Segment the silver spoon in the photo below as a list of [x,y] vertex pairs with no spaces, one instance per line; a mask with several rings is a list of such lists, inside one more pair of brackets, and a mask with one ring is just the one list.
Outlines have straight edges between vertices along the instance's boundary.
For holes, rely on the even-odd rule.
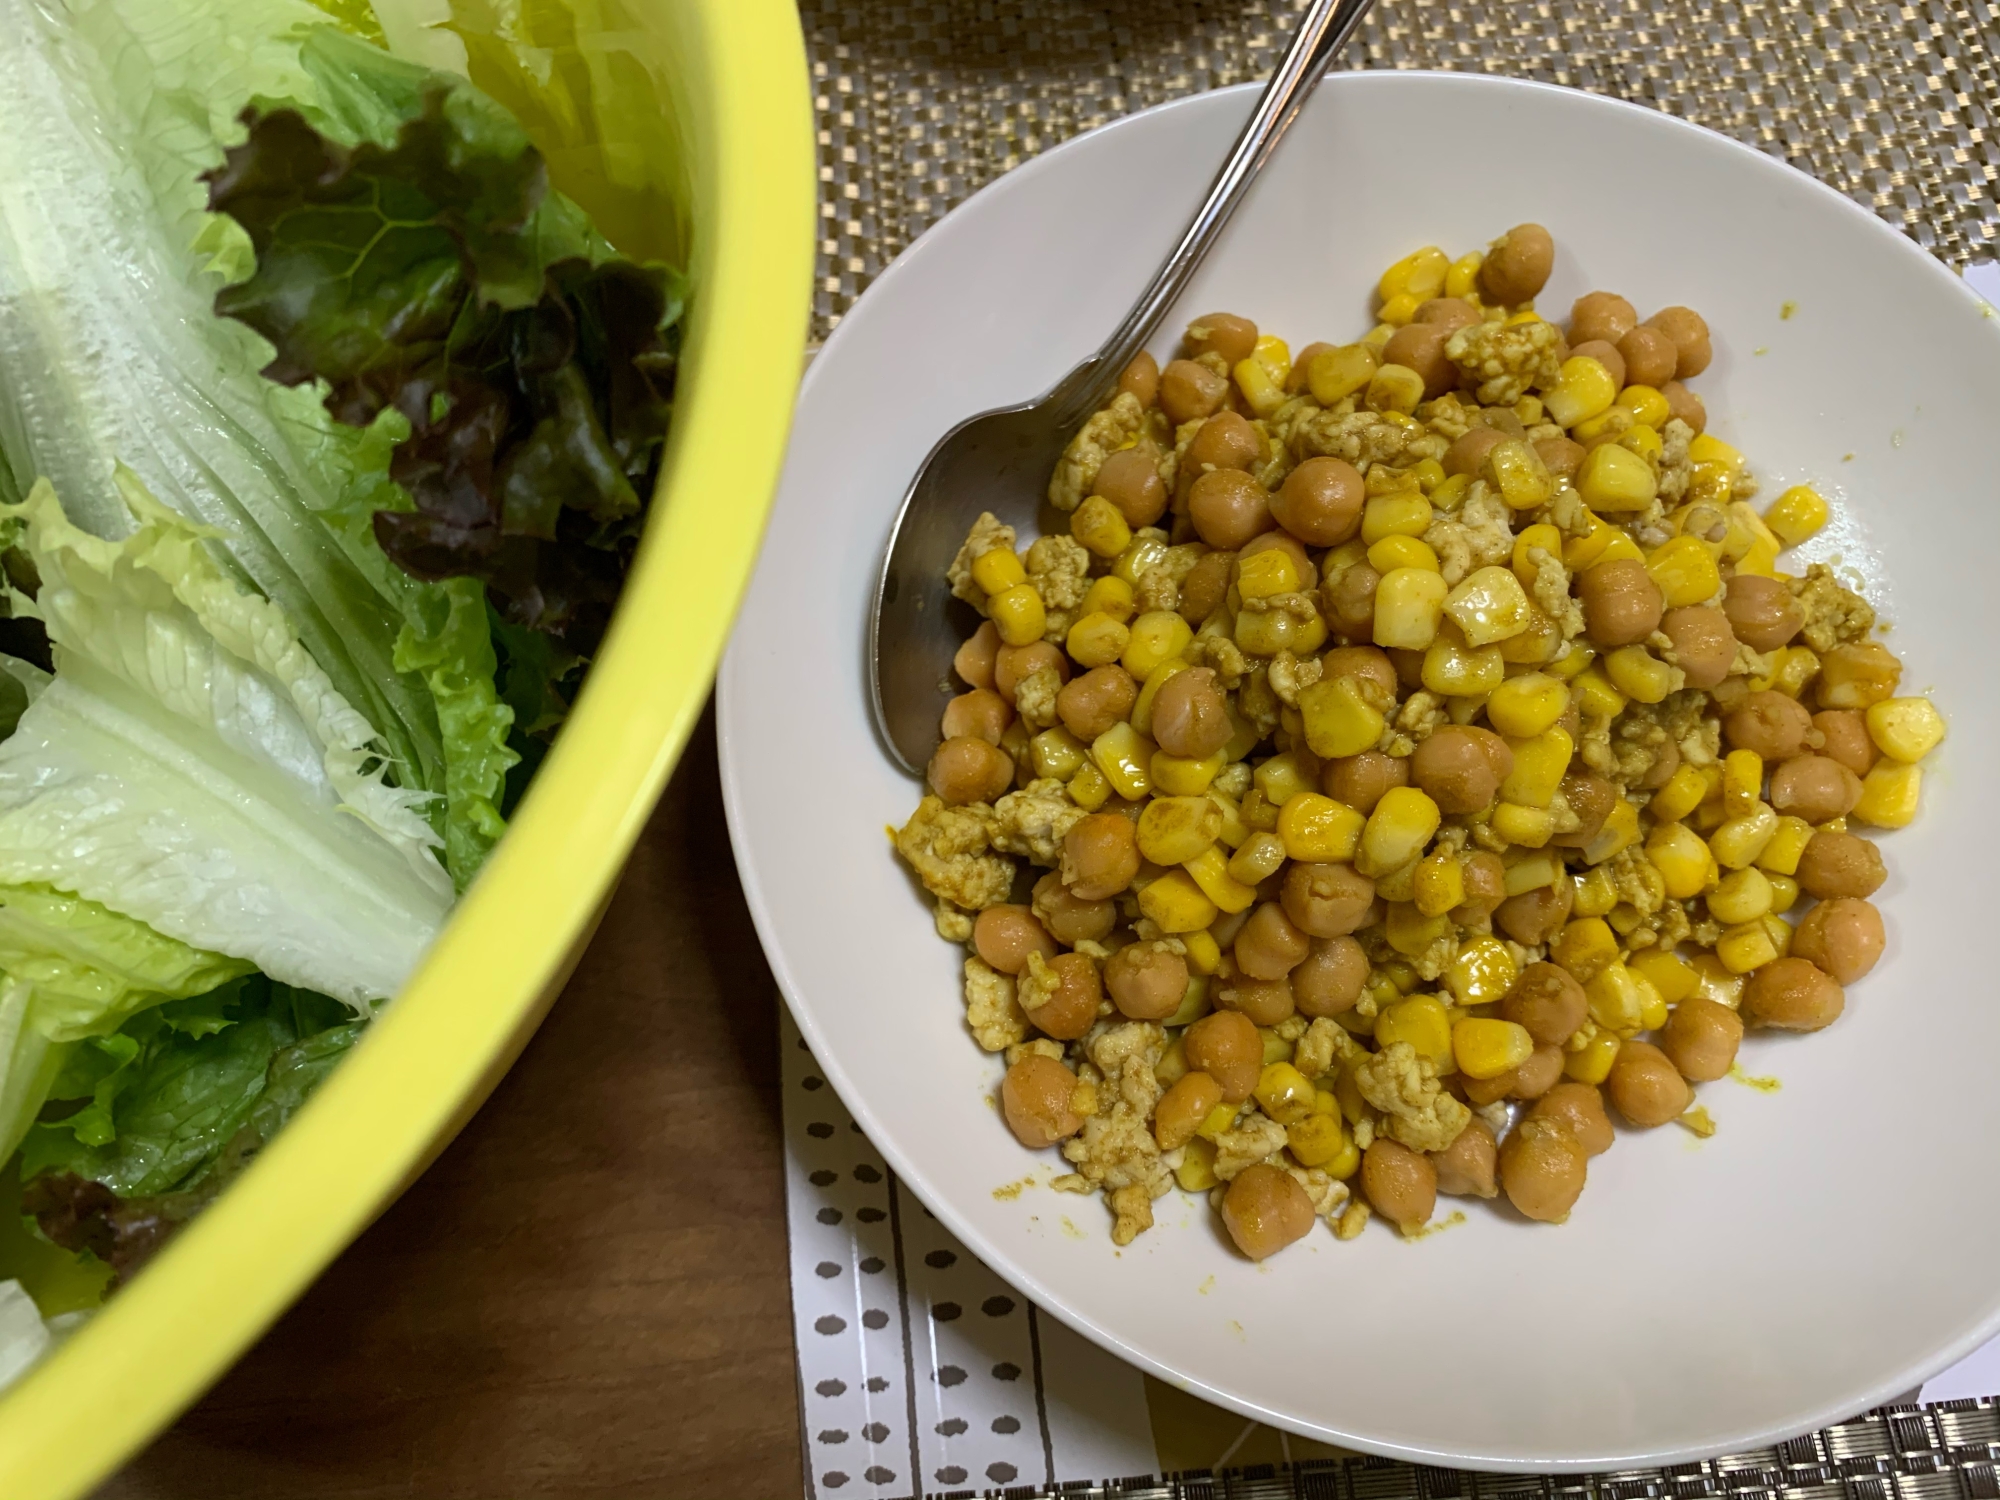
[[872,614],[869,662],[871,694],[879,733],[897,762],[919,776],[940,739],[938,726],[955,653],[964,633],[948,618],[947,570],[975,519],[985,510],[1019,527],[1034,520],[1048,478],[1070,438],[1103,403],[1115,382],[1178,298],[1326,68],[1370,7],[1372,0],[1311,0],[1288,48],[1201,207],[1156,276],[1103,347],[1045,394],[1031,403],[979,413],[951,429],[934,447],[906,492],[884,560]]

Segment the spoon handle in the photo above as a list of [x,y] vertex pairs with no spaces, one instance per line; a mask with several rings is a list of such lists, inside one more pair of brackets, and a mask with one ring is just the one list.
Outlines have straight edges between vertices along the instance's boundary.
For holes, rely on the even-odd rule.
[[1327,67],[1369,9],[1373,0],[1311,0],[1285,53],[1201,205],[1176,246],[1120,326],[1097,352],[1053,393],[1060,426],[1073,428],[1095,409],[1177,299]]

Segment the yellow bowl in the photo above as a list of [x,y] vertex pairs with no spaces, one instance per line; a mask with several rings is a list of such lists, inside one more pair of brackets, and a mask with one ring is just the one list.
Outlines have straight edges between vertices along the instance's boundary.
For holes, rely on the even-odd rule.
[[650,522],[612,628],[570,719],[501,846],[406,990],[310,1105],[246,1174],[95,1318],[0,1402],[0,1496],[20,1500],[81,1495],[193,1401],[450,1139],[520,1051],[569,972],[701,708],[764,528],[789,422],[810,294],[815,181],[809,82],[796,12],[789,0],[664,0],[631,6],[616,22],[644,62],[667,79],[682,168],[670,196],[686,233],[694,294],[675,419]]

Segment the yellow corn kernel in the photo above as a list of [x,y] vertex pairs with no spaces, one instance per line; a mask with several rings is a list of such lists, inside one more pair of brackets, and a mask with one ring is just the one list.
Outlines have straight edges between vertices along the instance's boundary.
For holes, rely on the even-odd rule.
[[1490,936],[1472,938],[1463,944],[1444,977],[1447,986],[1460,1006],[1471,1007],[1496,1003],[1511,989],[1519,973],[1519,966],[1505,944]]
[[1357,678],[1346,676],[1329,681],[1323,679],[1300,691],[1297,701],[1310,751],[1325,760],[1357,754],[1377,746],[1386,723],[1383,715],[1363,697]]
[[1707,845],[1690,829],[1679,823],[1659,825],[1647,840],[1645,851],[1647,858],[1661,874],[1668,895],[1677,900],[1689,899],[1701,893],[1715,876],[1716,862]]
[[[1221,958],[1220,946],[1212,932],[1204,930],[1182,934],[1188,966],[1195,978],[1211,976],[1219,969]],[[1199,1015],[1191,1015],[1184,1022],[1179,1011],[1165,1023],[1171,1025],[1191,1024]],[[1203,986],[1198,1001],[1206,1010],[1207,986]],[[1195,988],[1191,982],[1190,993]]]
[[1379,1048],[1385,1048],[1397,1042],[1407,1042],[1420,1057],[1428,1058],[1441,1070],[1452,1060],[1451,1023],[1444,1004],[1433,995],[1414,995],[1381,1008],[1376,1019],[1374,1036]]
[[1132,710],[1128,717],[1131,724],[1141,735],[1151,735],[1152,708],[1160,689],[1174,676],[1191,668],[1184,658],[1175,656],[1159,664],[1143,680]]
[[1522,634],[1530,625],[1533,608],[1519,578],[1508,568],[1488,565],[1471,573],[1449,592],[1443,609],[1459,626],[1469,646],[1482,647]]
[[1740,451],[1710,433],[1705,432],[1695,436],[1689,444],[1689,455],[1692,462],[1721,464],[1733,470],[1741,470],[1745,461]]
[[1347,1145],[1346,1133],[1341,1118],[1316,1112],[1287,1125],[1287,1142],[1293,1156],[1301,1165],[1309,1168],[1326,1166],[1341,1156]]
[[1100,769],[1093,763],[1088,762],[1067,782],[1067,790],[1071,800],[1086,811],[1097,811],[1111,795],[1111,785]]
[[1142,810],[1136,827],[1139,852],[1151,862],[1162,865],[1182,864],[1213,848],[1221,825],[1221,811],[1205,796],[1154,797]]
[[1384,574],[1377,588],[1373,624],[1373,641],[1378,646],[1417,650],[1426,649],[1436,637],[1449,589],[1439,572],[1404,565]]
[[1706,902],[1709,912],[1719,922],[1732,926],[1760,919],[1772,909],[1773,897],[1771,883],[1763,872],[1753,866],[1732,871],[1708,894]]
[[1639,1027],[1643,1031],[1654,1031],[1664,1026],[1669,1018],[1670,1008],[1658,991],[1641,972],[1633,970],[1634,981],[1640,991],[1642,999]]
[[1452,1029],[1453,1054],[1459,1071],[1467,1077],[1482,1080],[1496,1078],[1525,1062],[1534,1049],[1534,1040],[1526,1028],[1516,1023],[1492,1018],[1466,1018],[1457,1021]]
[[1523,439],[1508,438],[1493,446],[1481,470],[1489,475],[1507,506],[1515,511],[1530,510],[1546,503],[1554,491],[1553,479],[1538,452]]
[[1678,822],[1699,807],[1707,795],[1707,781],[1698,769],[1683,762],[1665,784],[1654,793],[1646,809],[1658,823]]
[[1417,859],[1440,825],[1441,815],[1436,803],[1421,790],[1408,786],[1392,788],[1386,791],[1366,821],[1356,862],[1358,870],[1373,877],[1402,867]]
[[1232,1128],[1242,1105],[1219,1103],[1201,1122],[1196,1128],[1196,1138],[1211,1142]]
[[1642,511],[1652,503],[1657,493],[1657,480],[1651,465],[1638,455],[1616,444],[1604,444],[1590,450],[1577,472],[1574,486],[1593,511],[1615,513]]
[[1614,403],[1603,412],[1575,424],[1570,433],[1573,440],[1586,445],[1600,439],[1618,440],[1638,423],[1630,411]]
[[1779,957],[1779,952],[1771,934],[1762,922],[1751,922],[1727,930],[1716,944],[1715,953],[1724,967],[1733,974],[1748,974]]
[[[1732,499],[1735,471],[1723,464],[1712,462],[1696,462],[1691,465],[1686,497],[1689,502],[1725,507]],[[1748,549],[1752,540],[1746,536],[1740,539],[1741,545],[1737,551],[1728,551],[1729,544],[1725,543],[1725,553],[1735,559]]]
[[1445,295],[1476,302],[1479,272],[1484,258],[1484,252],[1472,252],[1452,262],[1446,274]]
[[1396,261],[1382,275],[1378,283],[1378,296],[1385,303],[1401,295],[1412,295],[1420,303],[1441,294],[1452,264],[1444,251],[1435,246],[1425,246]]
[[1244,401],[1259,418],[1266,418],[1272,415],[1290,399],[1284,391],[1282,381],[1274,378],[1268,367],[1254,355],[1237,363],[1232,370],[1235,383]]
[[1544,672],[1529,672],[1505,680],[1493,689],[1486,705],[1487,716],[1494,729],[1509,738],[1532,739],[1554,726],[1567,710],[1571,692],[1563,682]]
[[1556,832],[1556,815],[1551,808],[1530,807],[1502,800],[1495,805],[1491,820],[1493,830],[1509,843],[1523,848],[1536,849],[1544,847]]
[[1759,540],[1735,562],[1735,573],[1771,578],[1779,577],[1776,567],[1778,550],[1774,545]]
[[1361,531],[1362,541],[1371,546],[1389,536],[1420,538],[1433,522],[1433,506],[1418,489],[1405,489],[1394,493],[1377,495],[1367,500],[1364,507]]
[[1579,639],[1570,642],[1563,654],[1550,662],[1547,668],[1549,674],[1569,684],[1593,664],[1596,658],[1596,650]]
[[1399,568],[1412,568],[1433,573],[1440,573],[1440,565],[1434,550],[1418,537],[1392,536],[1386,537],[1369,547],[1366,554],[1367,561],[1380,573],[1386,574]]
[[1510,566],[1525,587],[1531,588],[1538,571],[1531,558],[1531,553],[1536,550],[1546,551],[1552,559],[1561,560],[1563,539],[1560,529],[1549,523],[1537,523],[1524,529],[1516,535],[1509,562]]
[[1594,717],[1613,717],[1623,712],[1628,700],[1613,684],[1602,667],[1592,666],[1577,675],[1573,680],[1571,690],[1582,715]]
[[1098,611],[1082,615],[1072,626],[1064,644],[1068,654],[1086,669],[1104,666],[1119,660],[1129,645],[1130,630],[1107,612]]
[[1092,582],[1079,608],[1081,617],[1101,612],[1121,624],[1129,623],[1136,611],[1133,585],[1114,575],[1107,575]]
[[1732,818],[1750,814],[1761,801],[1764,775],[1764,761],[1757,752],[1746,750],[1733,750],[1723,758],[1721,794],[1725,813]]
[[1885,760],[1870,770],[1863,779],[1861,796],[1851,815],[1855,818],[1878,827],[1899,828],[1906,826],[1915,818],[1919,806],[1923,768],[1919,765]]
[[1423,377],[1408,367],[1396,364],[1383,364],[1370,380],[1363,397],[1363,404],[1368,410],[1380,413],[1412,413],[1423,400],[1424,388]]
[[1802,484],[1790,487],[1780,494],[1765,513],[1763,520],[1787,547],[1797,546],[1818,532],[1829,520],[1829,508],[1824,498],[1811,486]]
[[1622,1045],[1622,1040],[1614,1031],[1598,1030],[1579,1050],[1567,1052],[1564,1061],[1564,1075],[1572,1080],[1594,1085],[1601,1085],[1607,1077]]
[[1544,321],[1536,311],[1530,306],[1525,306],[1504,319],[1506,326],[1519,326]]
[[1428,492],[1434,511],[1443,512],[1455,511],[1463,502],[1474,481],[1474,476],[1462,474],[1448,476]]
[[1222,912],[1232,914],[1247,910],[1256,900],[1255,884],[1242,882],[1230,873],[1228,858],[1219,844],[1211,844],[1193,857],[1183,861],[1183,867],[1200,891]]
[[1636,421],[1657,430],[1663,428],[1670,415],[1668,404],[1663,394],[1652,386],[1627,385],[1616,398],[1616,405],[1632,413]]
[[[1395,329],[1408,325],[1423,300],[1409,293],[1401,293],[1384,301],[1378,311],[1381,322],[1376,327],[1388,329],[1392,334]],[[1371,330],[1368,340],[1373,341],[1375,331]]]
[[1569,921],[1550,947],[1551,960],[1569,972],[1581,983],[1587,983],[1603,970],[1618,959],[1619,944],[1609,925],[1598,916]]
[[1784,957],[1789,953],[1794,933],[1793,926],[1774,913],[1767,913],[1759,922],[1771,939],[1778,957]]
[[1315,1086],[1291,1062],[1277,1062],[1264,1067],[1252,1094],[1267,1116],[1283,1126],[1312,1117],[1315,1113]]
[[1564,428],[1571,428],[1610,409],[1618,393],[1618,385],[1601,361],[1585,356],[1573,356],[1562,363],[1557,385],[1545,393],[1543,401],[1549,419]]
[[1025,582],[1027,577],[1026,569],[1018,556],[1011,550],[1003,546],[990,549],[974,561],[971,570],[974,581],[989,595],[998,595]]
[[[1206,1194],[1220,1183],[1213,1170],[1217,1149],[1212,1140],[1199,1133],[1184,1146],[1180,1165],[1174,1171],[1176,1185],[1189,1194]],[[1231,1106],[1217,1106],[1218,1110],[1229,1109],[1230,1118],[1224,1129],[1234,1122],[1235,1108]]]
[[1527,808],[1548,808],[1569,766],[1574,750],[1574,742],[1567,731],[1557,725],[1530,739],[1508,741],[1514,756],[1513,771],[1502,781],[1500,799]]
[[988,600],[988,611],[1003,642],[1011,646],[1023,646],[1041,639],[1046,629],[1046,612],[1040,595],[1032,584],[1022,582],[994,595]]
[[1688,962],[1697,977],[1699,996],[1734,1009],[1739,1007],[1745,981],[1743,977],[1730,971],[1712,951],[1696,953]]
[[1531,601],[1528,610],[1528,623],[1521,633],[1499,641],[1499,649],[1504,661],[1512,665],[1550,667],[1554,660],[1565,648],[1560,623]]
[[1071,516],[1070,526],[1072,537],[1099,558],[1116,559],[1131,544],[1132,532],[1123,515],[1113,503],[1100,496],[1092,496],[1084,501]]
[[1269,597],[1299,591],[1302,581],[1296,562],[1285,549],[1274,547],[1242,559],[1238,565],[1236,582],[1240,595],[1245,599]]
[[1133,677],[1143,682],[1164,662],[1181,656],[1192,641],[1192,629],[1178,613],[1167,611],[1150,611],[1140,615],[1132,622],[1130,640],[1121,662]]
[[1639,951],[1628,962],[1628,967],[1648,981],[1667,1005],[1676,1005],[1697,992],[1700,978],[1695,971],[1672,952],[1656,946]]
[[1640,835],[1639,811],[1636,805],[1621,797],[1613,806],[1598,834],[1584,849],[1586,865],[1596,866],[1637,843]]
[[1206,758],[1194,759],[1172,756],[1160,750],[1151,756],[1149,770],[1153,784],[1159,791],[1172,796],[1195,796],[1204,793],[1226,764],[1223,754],[1219,751]]
[[1448,479],[1440,462],[1435,459],[1423,459],[1407,472],[1417,481],[1419,489],[1427,496],[1432,495],[1447,483]]
[[1088,748],[1067,729],[1058,725],[1035,735],[1028,744],[1037,777],[1067,782],[1085,765]]
[[1777,834],[1779,821],[1776,814],[1766,803],[1758,802],[1743,816],[1725,819],[1708,837],[1708,846],[1718,866],[1723,869],[1740,870],[1757,864],[1761,856]]
[[1277,833],[1289,858],[1306,862],[1346,862],[1353,859],[1367,821],[1362,814],[1335,799],[1310,791],[1300,791],[1285,801],[1279,811]]
[[1944,739],[1946,730],[1944,720],[1929,699],[1918,696],[1887,699],[1870,705],[1866,711],[1866,724],[1871,738],[1884,755],[1897,762],[1914,763],[1921,760]]
[[1464,901],[1465,893],[1462,865],[1450,851],[1441,849],[1420,860],[1413,877],[1413,899],[1419,911],[1428,917],[1447,913]]
[[[1751,677],[1748,684],[1753,691],[1774,690],[1795,698],[1819,671],[1819,658],[1807,646],[1783,646],[1769,655],[1769,671]],[[1737,572],[1745,571],[1739,564]]]
[[1491,692],[1503,682],[1506,665],[1497,647],[1489,646],[1482,649],[1467,649],[1441,633],[1426,650],[1421,670],[1421,680],[1427,691],[1444,696],[1475,697]]
[[1794,878],[1782,875],[1770,875],[1766,876],[1772,889],[1773,897],[1770,910],[1774,914],[1781,914],[1789,911],[1796,904],[1801,888]]
[[1567,875],[1560,853],[1556,851],[1509,849],[1503,856],[1505,867],[1503,888],[1508,897],[1554,885]]
[[1578,918],[1602,917],[1616,905],[1618,898],[1615,883],[1607,870],[1591,869],[1573,876],[1574,893],[1572,910]]
[[1717,593],[1722,585],[1718,564],[1709,548],[1695,537],[1682,535],[1674,538],[1654,550],[1648,557],[1645,564],[1648,574],[1662,593],[1666,607],[1675,608],[1704,603]]
[[1168,547],[1166,538],[1156,533],[1149,535],[1135,535],[1134,541],[1114,563],[1112,573],[1134,588],[1147,571],[1164,560]]
[[1114,725],[1091,744],[1091,757],[1113,791],[1126,800],[1139,801],[1151,791],[1150,759],[1156,747],[1128,723]]
[[1186,871],[1176,869],[1150,882],[1137,895],[1142,913],[1156,923],[1164,933],[1177,934],[1205,928],[1218,918],[1219,909]]
[[1289,346],[1285,340],[1273,334],[1263,333],[1257,339],[1253,348],[1252,357],[1259,362],[1279,385],[1283,386],[1291,374],[1293,362]]
[[1207,795],[1222,811],[1223,821],[1219,842],[1229,849],[1238,849],[1254,831],[1244,820],[1239,802],[1223,791],[1211,785]]
[[1268,758],[1259,764],[1253,774],[1253,783],[1274,806],[1282,807],[1292,798],[1317,785],[1317,774],[1303,765],[1296,754],[1286,753]]
[[1380,363],[1376,349],[1364,342],[1323,351],[1315,357],[1308,369],[1308,386],[1315,400],[1324,406],[1331,406],[1364,389],[1372,378]]
[[1660,703],[1674,690],[1679,671],[1656,658],[1644,646],[1628,645],[1611,651],[1604,660],[1605,671],[1615,687],[1629,699],[1644,704]]
[[1598,1026],[1614,1032],[1628,1032],[1638,1028],[1650,985],[1646,985],[1627,965],[1614,961],[1603,968],[1583,985],[1591,1018]]
[[1279,871],[1286,857],[1284,841],[1274,832],[1257,832],[1249,835],[1238,845],[1227,866],[1231,878],[1252,888]]
[[1311,654],[1326,642],[1327,628],[1316,612],[1304,618],[1283,609],[1261,611],[1246,610],[1237,616],[1233,633],[1235,642],[1248,656],[1271,656],[1283,649],[1300,656]]

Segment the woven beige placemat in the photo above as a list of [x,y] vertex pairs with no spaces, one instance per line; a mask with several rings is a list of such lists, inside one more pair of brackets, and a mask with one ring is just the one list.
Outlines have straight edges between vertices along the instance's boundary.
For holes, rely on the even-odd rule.
[[[2000,0],[1930,0],[1922,5],[1821,0],[1500,0],[1487,6],[1436,0],[1381,0],[1338,66],[1477,70],[1564,84],[1640,102],[1731,135],[1808,172],[1872,209],[1956,268],[2000,252]],[[1282,0],[801,0],[818,105],[821,236],[814,328],[821,339],[885,265],[927,226],[991,179],[1063,139],[1154,103],[1263,76],[1284,43],[1299,3]]]

